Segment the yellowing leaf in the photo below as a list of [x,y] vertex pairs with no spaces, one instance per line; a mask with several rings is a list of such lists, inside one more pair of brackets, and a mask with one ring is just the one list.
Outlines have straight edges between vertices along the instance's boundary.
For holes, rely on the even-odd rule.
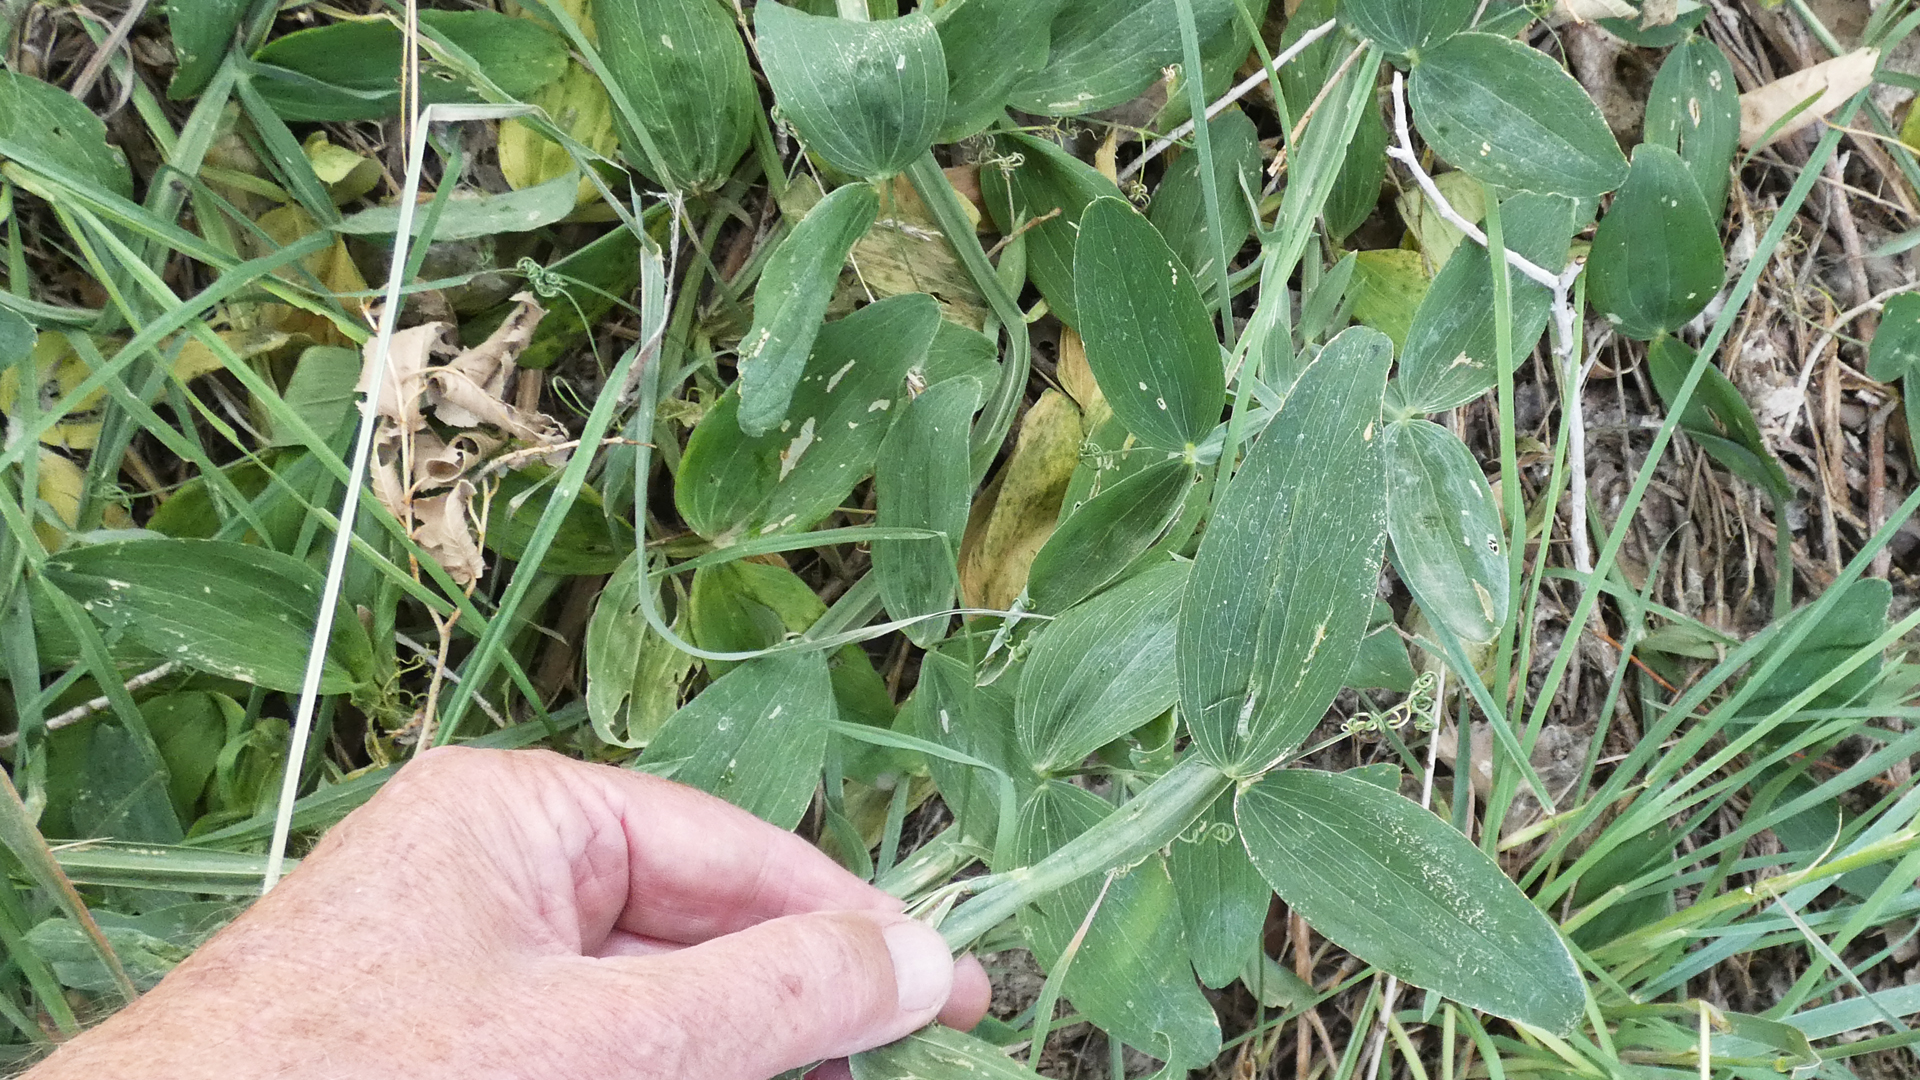
[[976,504],[962,545],[960,571],[963,603],[971,607],[1007,609],[1024,589],[1033,559],[1055,529],[1064,494],[1077,464],[1084,430],[1078,408],[1062,393],[1047,389],[1027,413],[1011,456]]
[[[73,390],[92,373],[61,333],[49,331],[40,334],[32,353],[40,409],[46,409]],[[74,404],[60,421],[42,434],[41,441],[50,446],[74,450],[90,450],[96,445],[101,425],[98,410],[106,395],[105,389],[96,389]],[[13,366],[0,373],[0,413],[15,415],[15,398],[19,392],[19,369]]]
[[[1740,145],[1749,148],[1769,144],[1785,136],[1801,130],[1830,113],[1871,82],[1880,56],[1878,48],[1864,48],[1803,69],[1740,96]],[[1810,98],[1814,100],[1768,136],[1770,128]]]
[[[335,295],[365,292],[369,286],[348,252],[344,239],[339,239],[329,248],[301,260],[301,267]],[[348,346],[356,344],[345,337],[331,321],[317,314],[284,305],[262,305],[259,322],[290,334],[306,334],[317,344]],[[255,222],[277,245],[288,245],[319,229],[318,223],[303,209],[296,205],[286,205],[267,212]],[[345,306],[352,311],[360,305],[359,297],[342,296]],[[282,270],[278,275],[291,281],[299,278],[292,270]]]
[[[854,246],[850,257],[860,276],[851,289],[860,296],[884,297],[917,292],[929,293],[939,302],[943,318],[974,330],[982,329],[987,311],[984,298],[944,233],[904,176],[896,176],[887,186],[876,222]],[[976,216],[969,203],[962,199],[962,206]]]
[[[1465,237],[1460,230],[1444,219],[1420,188],[1410,187],[1395,199],[1396,207],[1419,248],[1427,256],[1431,272],[1437,273]],[[1479,223],[1485,216],[1485,191],[1481,184],[1463,171],[1455,170],[1434,177],[1436,186],[1456,212],[1470,222]]]
[[[618,145],[610,98],[600,81],[580,63],[570,62],[564,76],[533,94],[531,103],[541,108],[558,128],[596,153],[611,157]],[[509,185],[518,191],[563,177],[577,168],[566,149],[517,119],[502,122],[498,138],[499,165]],[[598,190],[589,178],[581,180],[577,201],[583,205],[598,198]]]
[[336,204],[345,204],[367,194],[378,184],[381,173],[379,164],[370,158],[332,143],[323,132],[317,131],[304,140],[303,149],[316,175],[327,187],[330,196]]

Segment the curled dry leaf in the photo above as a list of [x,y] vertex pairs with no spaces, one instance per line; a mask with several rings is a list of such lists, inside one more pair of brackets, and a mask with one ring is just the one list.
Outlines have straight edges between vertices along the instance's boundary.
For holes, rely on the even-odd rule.
[[[1863,48],[1798,71],[1740,96],[1740,145],[1750,149],[1772,142],[1803,129],[1824,117],[1871,83],[1880,55],[1878,48]],[[1769,128],[1810,98],[1816,99],[1769,135]]]
[[[448,343],[452,325],[439,321],[394,332],[378,395],[372,393],[373,344],[365,348],[359,392],[368,396],[379,420],[369,480],[380,503],[401,520],[414,523],[413,538],[462,585],[471,585],[485,569],[469,506],[476,487],[468,477],[487,465],[531,453],[556,466],[564,463],[565,451],[544,452],[567,441],[567,432],[555,418],[506,403],[516,369],[515,359],[528,346],[545,310],[527,293],[516,295],[517,306],[494,332],[476,348],[457,351]],[[429,405],[442,429],[429,424],[424,410]],[[527,445],[502,456],[510,439]]]
[[1608,18],[1631,18],[1640,16],[1640,12],[1623,0],[1559,0],[1553,12],[1557,20],[1571,19],[1576,22],[1586,22]]
[[471,501],[476,489],[468,480],[460,479],[445,493],[416,501],[414,507],[417,523],[412,534],[415,540],[446,569],[450,577],[463,586],[472,585],[485,571],[484,558],[471,526]]

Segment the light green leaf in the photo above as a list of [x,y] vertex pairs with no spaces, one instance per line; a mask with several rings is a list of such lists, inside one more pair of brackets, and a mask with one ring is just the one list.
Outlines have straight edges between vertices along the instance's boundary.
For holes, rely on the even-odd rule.
[[794,125],[811,150],[842,171],[874,181],[897,174],[931,146],[945,119],[948,74],[941,40],[932,20],[922,12],[872,22],[810,15],[768,0],[753,8],[762,64],[784,117]]
[[[104,909],[94,913],[101,931],[125,966],[125,973],[142,992],[149,989],[207,938],[234,918],[241,908],[230,902],[203,901],[176,904],[134,915]],[[88,993],[109,994],[118,989],[115,974],[101,961],[85,929],[71,918],[57,917],[41,921],[28,932],[27,942],[51,963],[62,984]]]
[[1181,703],[1201,757],[1233,776],[1256,775],[1303,739],[1319,721],[1341,684],[1367,626],[1385,538],[1386,495],[1379,412],[1392,349],[1383,334],[1355,327],[1334,338],[1295,383],[1281,411],[1257,440],[1221,497],[1201,542],[1179,616],[1178,663]]
[[980,174],[983,197],[989,215],[1003,235],[1032,222],[1023,234],[1027,255],[1027,274],[1053,311],[1064,323],[1076,327],[1079,322],[1075,300],[1074,267],[1077,226],[1087,205],[1096,198],[1120,194],[1114,184],[1089,165],[1071,156],[1051,141],[1010,131],[999,137],[1000,160],[983,163]]
[[[599,52],[611,81],[623,90],[670,175],[653,179],[675,190],[697,193],[715,190],[728,176],[750,144],[760,105],[745,46],[731,14],[722,4],[670,0],[594,0],[593,16],[600,33]],[[627,159],[645,171],[653,168],[632,132],[622,132]],[[625,125],[627,119],[616,110],[616,124]]]
[[1448,824],[1404,797],[1356,777],[1303,769],[1274,771],[1238,795],[1235,813],[1251,859],[1279,895],[1322,934],[1367,963],[1476,1009],[1559,1033],[1570,1032],[1583,1015],[1585,986],[1557,930],[1489,857]]
[[1588,269],[1588,298],[1620,333],[1647,341],[1664,331],[1677,330],[1705,308],[1724,280],[1724,255],[1717,226],[1686,164],[1670,148],[1646,143],[1635,149],[1632,168],[1595,234]]
[[[431,221],[434,241],[469,240],[503,233],[526,232],[556,223],[574,211],[579,183],[579,174],[570,172],[556,179],[516,191],[487,195],[453,195],[442,204],[438,218]],[[346,235],[391,235],[399,231],[399,206],[381,206],[351,214],[331,227]],[[430,214],[416,214],[411,224],[415,238],[426,235]]]
[[[1892,596],[1891,586],[1885,579],[1863,578],[1854,581],[1785,659],[1740,707],[1741,717],[1757,721],[1782,706],[1885,633]],[[1806,708],[1817,709],[1839,709],[1864,692],[1880,675],[1884,658],[1874,656],[1816,697]],[[1807,617],[1804,609],[1792,618],[1803,620]]]
[[[1014,731],[1014,704],[1011,693],[999,683],[977,687],[972,669],[949,651],[931,650],[922,657],[919,679],[912,696],[902,708],[899,727],[917,737],[958,752],[1005,771],[1016,783],[1033,784],[1035,774],[1023,766]],[[928,754],[925,763],[961,835],[982,846],[992,846],[1000,824],[1001,788],[996,776],[984,770]]]
[[[1496,326],[1493,314],[1493,284],[1488,254],[1482,246],[1468,242],[1457,249],[1435,277],[1414,314],[1404,343],[1395,388],[1412,414],[1441,412],[1472,401],[1493,388],[1497,377]],[[1557,272],[1565,262],[1576,223],[1573,201],[1558,196],[1523,193],[1508,197],[1500,206],[1507,247],[1541,266]],[[1524,354],[1539,340],[1551,308],[1551,291],[1515,272],[1508,274],[1513,316],[1512,338],[1516,354]]]
[[754,321],[739,346],[740,429],[752,437],[765,434],[787,416],[789,402],[800,379],[848,253],[877,217],[879,201],[874,189],[864,184],[851,184],[835,190],[811,208],[769,257],[755,293]]
[[[162,656],[208,672],[274,690],[299,691],[319,601],[321,577],[310,565],[284,554],[229,541],[172,538],[123,540],[68,549],[45,562],[45,578],[108,626],[118,628]],[[322,673],[321,693],[339,693],[356,687],[371,669],[371,651],[364,632],[348,611],[342,611],[336,619],[331,652]]]
[[[1052,25],[1050,53],[1044,67],[1014,85],[1009,103],[1023,111],[1052,116],[1079,115],[1111,107],[1138,95],[1160,76],[1165,68],[1181,63],[1180,31],[1175,0],[1077,0],[1064,6]],[[1203,42],[1230,31],[1234,0],[1191,0],[1194,18]]]
[[1920,292],[1900,293],[1889,299],[1882,310],[1879,324],[1870,343],[1867,373],[1869,377],[1882,382],[1903,378],[1920,369]]
[[1071,513],[1053,532],[1034,560],[1027,579],[1031,610],[1048,615],[1064,611],[1120,577],[1156,544],[1180,516],[1197,479],[1193,467],[1177,459],[1161,460],[1115,481]]
[[1387,523],[1394,565],[1427,614],[1465,642],[1491,642],[1506,619],[1509,603],[1509,578],[1498,510],[1488,483],[1472,455],[1459,438],[1438,425],[1420,418],[1386,425]]
[[31,162],[34,168],[56,169],[68,176],[88,181],[124,198],[132,199],[132,177],[123,153],[108,142],[105,124],[84,104],[60,88],[18,72],[0,70],[0,158],[17,158]]
[[[375,120],[398,115],[401,103],[398,80],[403,48],[401,30],[390,21],[339,22],[276,37],[254,54],[248,77],[277,114],[287,122]],[[564,40],[535,22],[490,11],[422,10],[419,21],[468,55],[500,90],[519,100],[563,75],[569,58]],[[430,58],[422,58],[420,83],[422,104],[476,102],[483,100],[464,75]]]
[[0,309],[0,372],[8,369],[27,358],[32,352],[37,342],[37,332],[33,324],[17,313],[7,309]]
[[1376,600],[1370,624],[1346,676],[1346,686],[1357,689],[1384,689],[1399,693],[1410,692],[1416,677],[1412,667],[1407,647],[1397,631],[1392,610],[1385,602]]
[[1124,200],[1095,199],[1082,215],[1074,265],[1076,296],[1087,360],[1115,415],[1146,445],[1175,451],[1192,447],[1217,426],[1225,398],[1224,370],[1218,340],[1194,279],[1152,225]]
[[1426,260],[1420,252],[1395,248],[1357,252],[1351,293],[1353,320],[1386,334],[1396,350],[1402,348],[1409,335],[1413,318],[1430,286]]
[[932,16],[941,39],[949,79],[946,118],[936,141],[947,144],[977,133],[1004,115],[1005,104],[1014,84],[1044,66],[1049,52],[1051,22],[1066,0],[951,0],[935,9]]
[[[1185,926],[1164,857],[1151,853],[1141,864],[1114,878],[1062,982],[1063,995],[1095,1024],[1123,1042],[1183,1068],[1208,1062],[1219,1052],[1219,1026],[1214,1010],[1197,988],[1189,963]],[[1031,865],[1109,816],[1114,807],[1084,789],[1051,780],[1029,798],[1022,808],[1016,847],[1019,865]],[[1051,972],[1102,891],[1103,876],[1088,875],[1039,900],[1018,917],[1021,929],[1040,967]]]
[[828,724],[836,715],[825,654],[820,652],[778,653],[746,662],[728,672],[669,718],[648,746],[638,767],[715,794],[784,829],[797,826],[818,784],[826,748]]
[[1234,821],[1231,793],[1222,795],[1170,849],[1168,866],[1178,894],[1194,968],[1202,984],[1215,988],[1223,987],[1241,975],[1259,947],[1273,891],[1251,862]]
[[1700,187],[1711,217],[1718,222],[1724,210],[1731,177],[1731,166],[1738,147],[1740,119],[1739,94],[1730,62],[1718,45],[1704,36],[1696,36],[1674,47],[1657,73],[1649,93],[1645,124],[1646,140],[1677,151]]
[[1205,212],[1200,156],[1196,150],[1184,153],[1169,168],[1153,195],[1148,217],[1196,282],[1212,285],[1216,254],[1223,246],[1230,257],[1239,250],[1254,226],[1248,193],[1257,199],[1261,190],[1261,155],[1255,125],[1236,108],[1216,116],[1208,125],[1224,241],[1224,245],[1212,235]]
[[852,1056],[849,1063],[854,1080],[945,1080],[964,1076],[973,1080],[1032,1080],[1034,1073],[1012,1059],[1001,1047],[943,1025],[931,1024],[898,1041]]
[[[340,433],[349,416],[357,416],[357,386],[363,365],[361,355],[355,350],[334,346],[311,346],[301,351],[283,396],[289,411],[300,416],[313,431],[326,438]],[[277,421],[272,426],[271,444],[280,447],[304,446],[304,438],[292,432],[283,430],[285,425]]]
[[797,378],[787,416],[761,436],[743,435],[738,418],[739,390],[731,387],[691,434],[675,482],[675,500],[682,516],[699,534],[715,539],[805,530],[832,511],[871,470],[897,403],[905,400],[907,372],[922,363],[940,320],[936,303],[926,294],[905,294],[874,303],[822,329]]
[[1043,774],[1074,768],[1094,750],[1165,712],[1177,698],[1174,653],[1178,600],[1187,580],[1189,563],[1169,563],[1147,571],[1071,609],[1034,634],[1015,695],[1017,735],[1030,768]]
[[1421,55],[1413,71],[1408,93],[1416,125],[1432,147],[1451,164],[1487,184],[1503,188],[1582,197],[1600,196],[1621,184],[1627,164],[1601,114],[1580,84],[1548,56],[1513,39],[1477,32],[1460,33]]
[[584,648],[587,679],[585,703],[594,732],[606,744],[630,748],[645,745],[678,706],[681,684],[692,669],[693,658],[675,648],[651,629],[639,609],[638,588],[645,587],[638,550],[616,569],[597,601],[587,629]]
[[1358,35],[1370,39],[1388,51],[1397,54],[1410,54],[1431,48],[1466,28],[1473,19],[1478,5],[1475,0],[1345,0],[1341,10],[1345,20]]
[[[1788,498],[1792,489],[1784,471],[1760,431],[1752,410],[1736,386],[1716,367],[1708,363],[1680,420],[1681,428],[1708,454],[1742,479],[1757,486],[1776,499]],[[1697,359],[1694,351],[1677,339],[1662,335],[1648,347],[1647,369],[1662,402],[1671,402]]]
[[[926,528],[946,535],[940,540],[874,540],[871,559],[885,609],[896,620],[948,610],[958,589],[957,550],[965,530],[973,482],[967,450],[971,416],[979,407],[983,388],[973,380],[962,378],[935,384],[902,406],[904,411],[880,445],[875,471],[876,523],[882,527]],[[916,645],[927,648],[945,636],[948,618],[915,623],[904,631]]]
[[253,4],[253,0],[197,0],[193,2],[169,4],[167,8],[167,25],[177,64],[166,93],[171,100],[186,100],[199,94],[210,81],[232,45],[243,16]]
[[[610,574],[636,549],[633,528],[623,521],[609,519],[598,492],[584,484],[578,496],[568,508],[538,567],[541,572],[566,576]],[[532,465],[504,474],[493,497],[484,543],[488,549],[515,561],[523,560],[546,507],[555,471],[544,465]]]

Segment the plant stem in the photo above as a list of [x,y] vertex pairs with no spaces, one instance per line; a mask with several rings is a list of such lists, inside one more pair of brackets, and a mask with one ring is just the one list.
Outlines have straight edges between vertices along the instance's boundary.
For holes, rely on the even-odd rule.
[[958,952],[1029,903],[1091,874],[1129,866],[1169,843],[1193,823],[1231,784],[1230,778],[1196,756],[1187,757],[1129,803],[1036,864],[1002,873],[1000,882],[956,909],[940,928],[950,946]]

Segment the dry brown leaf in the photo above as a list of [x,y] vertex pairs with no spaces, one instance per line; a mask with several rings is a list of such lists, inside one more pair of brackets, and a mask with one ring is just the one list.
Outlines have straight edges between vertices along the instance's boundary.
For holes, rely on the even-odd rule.
[[369,464],[369,482],[378,501],[395,517],[405,522],[411,515],[409,490],[401,475],[402,439],[399,431],[388,422],[383,421],[377,430]]
[[413,506],[418,523],[413,532],[415,541],[444,568],[455,582],[463,586],[472,585],[485,571],[484,557],[470,525],[470,505],[475,489],[469,481],[459,479],[447,493],[419,500]]
[[[430,323],[396,331],[392,336],[382,388],[375,405],[377,415],[406,431],[417,431],[424,423],[420,402],[424,375],[432,359],[452,352],[445,342],[445,334],[452,328],[446,323]],[[363,369],[356,391],[373,400],[371,382],[375,358],[376,337],[369,340],[363,350]]]
[[1084,429],[1090,433],[1111,415],[1111,409],[1096,381],[1086,357],[1083,341],[1076,331],[1063,325],[1059,341],[1057,371],[1062,386],[1081,409]]
[[904,177],[897,177],[883,196],[881,216],[852,250],[851,261],[859,270],[859,280],[845,283],[836,297],[835,310],[850,310],[858,300],[924,291],[936,297],[947,320],[975,329],[983,327],[987,309],[984,297],[928,209]]
[[1848,53],[1786,76],[1741,95],[1740,144],[1750,149],[1760,145],[1769,128],[1809,98],[1818,98],[1765,140],[1768,144],[1805,128],[1824,117],[1871,83],[1880,55],[1878,48],[1865,48]]

